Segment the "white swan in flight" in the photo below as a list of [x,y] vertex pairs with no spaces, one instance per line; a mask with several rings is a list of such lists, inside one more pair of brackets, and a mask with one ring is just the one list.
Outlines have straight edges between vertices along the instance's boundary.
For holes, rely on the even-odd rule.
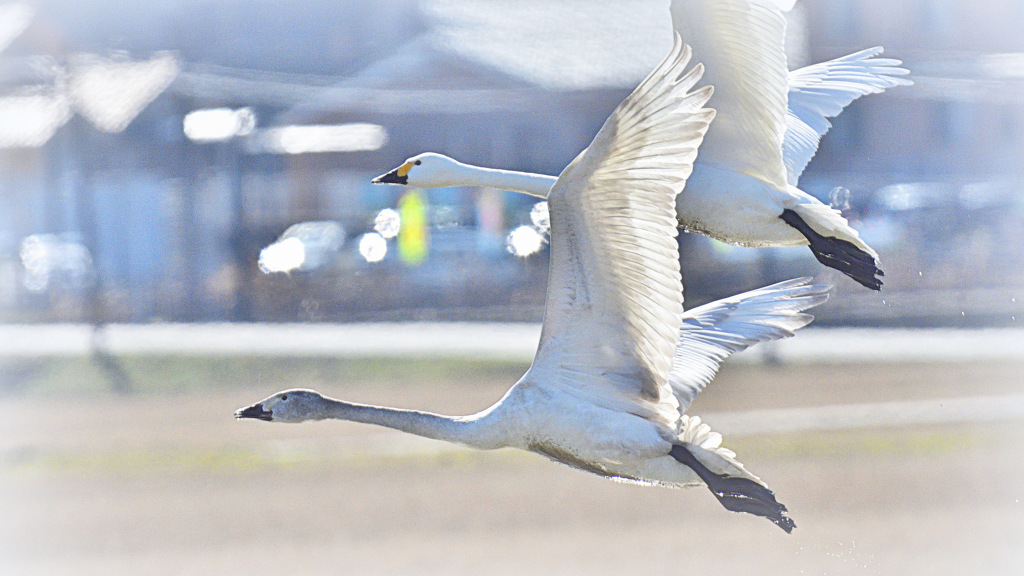
[[[839,213],[796,187],[800,175],[815,153],[821,138],[831,126],[828,120],[857,98],[910,82],[899,60],[880,58],[881,46],[788,72],[784,50],[785,20],[782,10],[791,8],[791,1],[776,6],[768,0],[675,0],[672,5],[673,23],[707,67],[706,79],[716,88],[712,103],[718,112],[684,192],[675,201],[679,227],[729,243],[755,247],[808,245],[821,264],[837,269],[868,288],[879,290],[881,283],[876,252],[867,246]],[[375,183],[405,184],[413,187],[484,186],[510,190],[545,198],[557,179],[552,176],[482,168],[464,164],[441,154],[427,153],[408,158],[401,166],[374,179]]]
[[550,191],[551,257],[543,330],[534,362],[528,371],[496,404],[474,415],[455,417],[344,402],[307,390],[286,390],[236,412],[235,417],[287,422],[337,419],[369,423],[482,449],[513,447],[533,451],[563,464],[614,479],[670,486],[706,484],[727,509],[764,516],[788,532],[795,526],[771,491],[720,445],[721,437],[695,417],[683,415],[693,398],[710,381],[723,358],[756,342],[784,337],[811,320],[802,311],[825,300],[828,287],[807,285],[807,279],[786,282],[684,312],[674,206],[714,112],[703,107],[712,93],[710,86],[690,92],[702,73],[700,64],[685,72],[691,51],[676,37],[673,49],[662,63],[615,109],[589,147],[564,170]]
[[706,80],[717,88],[713,104],[719,113],[700,151],[700,169],[695,171],[678,202],[680,225],[732,243],[750,246],[808,246],[819,262],[843,272],[867,288],[878,290],[882,284],[877,255],[838,212],[795,186],[800,174],[816,150],[821,135],[828,129],[827,116],[836,114],[856,96],[879,90],[885,82],[905,83],[895,68],[881,68],[888,74],[879,74],[870,67],[873,49],[790,73],[784,48],[786,25],[784,11],[792,7],[792,0],[672,0],[673,27],[694,49],[694,56],[707,66]]

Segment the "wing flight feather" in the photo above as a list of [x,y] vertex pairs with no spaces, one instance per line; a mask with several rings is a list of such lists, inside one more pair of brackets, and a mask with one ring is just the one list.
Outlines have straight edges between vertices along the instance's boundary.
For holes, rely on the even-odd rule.
[[875,94],[900,85],[911,85],[912,81],[905,77],[910,72],[901,66],[901,60],[875,57],[883,53],[883,47],[874,47],[841,57],[795,70],[789,73],[789,86],[787,124],[783,145],[783,156],[786,167],[788,182],[795,187],[800,176],[818,149],[820,140],[832,126],[828,119],[837,116],[845,107],[858,98],[870,94]]
[[712,93],[710,86],[691,91],[703,72],[699,64],[686,73],[691,51],[677,37],[671,53],[614,111],[588,148],[562,172],[550,193],[551,253],[547,299],[541,341],[531,374],[539,385],[555,387],[597,404],[671,424],[679,418],[677,403],[667,383],[683,310],[674,205],[676,196],[682,189],[714,111],[703,107]]
[[784,44],[786,24],[782,3],[760,0],[673,0],[671,8],[674,28],[694,50],[693,58],[706,66],[704,81],[716,88],[711,104],[717,111],[715,122],[709,130],[699,153],[699,162],[720,166],[756,177],[784,189],[786,178],[782,155],[782,145],[786,128],[788,73]]
[[684,314],[670,377],[670,385],[683,411],[714,377],[724,359],[757,343],[791,337],[795,331],[811,322],[814,317],[803,312],[824,302],[828,298],[829,285],[810,284],[811,278],[805,277],[782,282],[720,300],[689,310]]

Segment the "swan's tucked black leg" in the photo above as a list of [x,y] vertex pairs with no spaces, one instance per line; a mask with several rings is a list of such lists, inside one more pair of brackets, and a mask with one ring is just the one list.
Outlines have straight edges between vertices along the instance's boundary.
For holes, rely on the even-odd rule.
[[765,517],[790,534],[796,525],[788,516],[786,507],[778,502],[771,490],[749,479],[716,474],[705,466],[683,445],[674,445],[669,454],[679,462],[693,469],[704,482],[722,505],[730,511],[743,512]]
[[816,232],[793,210],[785,209],[779,217],[806,237],[810,244],[810,249],[818,261],[824,265],[835,269],[845,274],[862,285],[873,290],[879,290],[883,283],[877,276],[884,276],[884,272],[876,266],[874,258],[847,240],[824,236]]

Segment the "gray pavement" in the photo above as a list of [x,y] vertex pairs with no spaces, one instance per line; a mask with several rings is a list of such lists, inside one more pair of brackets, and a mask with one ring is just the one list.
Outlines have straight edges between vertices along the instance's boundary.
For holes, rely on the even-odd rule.
[[[94,343],[112,354],[161,354],[360,357],[465,357],[529,361],[533,356],[540,333],[540,324],[486,323],[276,324],[110,324],[97,331],[90,325],[70,324],[26,325],[0,324],[0,357],[87,355]],[[1024,329],[934,329],[808,328],[789,339],[756,347],[735,357],[737,361],[823,362],[896,361],[1024,361]]]

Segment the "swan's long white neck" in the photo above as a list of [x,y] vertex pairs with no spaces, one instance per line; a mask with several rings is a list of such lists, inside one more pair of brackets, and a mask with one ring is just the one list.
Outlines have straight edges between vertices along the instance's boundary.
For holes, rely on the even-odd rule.
[[378,425],[429,438],[462,444],[481,449],[491,449],[505,446],[502,439],[498,420],[490,409],[475,415],[454,417],[419,411],[346,402],[325,397],[320,411],[313,419],[336,419]]
[[543,199],[547,198],[551,188],[556,181],[558,177],[506,170],[487,168],[458,163],[457,171],[453,175],[456,185],[481,186],[523,193]]

